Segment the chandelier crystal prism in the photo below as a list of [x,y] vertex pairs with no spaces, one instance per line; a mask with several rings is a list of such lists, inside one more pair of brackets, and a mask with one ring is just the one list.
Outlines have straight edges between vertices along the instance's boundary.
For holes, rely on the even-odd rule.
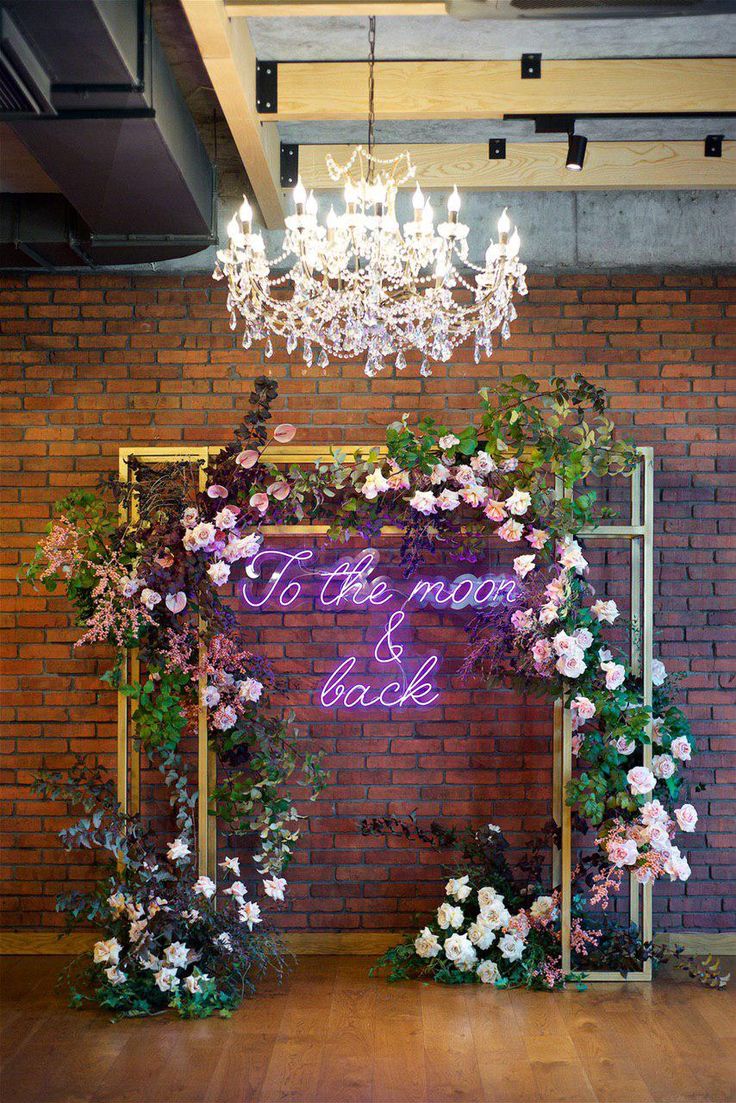
[[507,340],[516,312],[512,296],[526,293],[525,266],[519,260],[520,237],[504,211],[498,223],[498,241],[488,244],[483,267],[472,263],[468,255],[469,227],[458,219],[462,201],[456,187],[448,198],[446,217],[436,225],[431,203],[417,184],[412,197],[412,218],[400,225],[396,213],[397,191],[415,181],[416,170],[407,151],[392,159],[381,159],[373,153],[374,111],[373,107],[375,26],[371,20],[369,83],[369,147],[357,146],[344,166],[327,156],[329,179],[343,188],[344,210],[337,214],[332,206],[322,226],[314,193],[307,194],[300,179],[293,191],[294,212],[286,217],[282,253],[268,261],[262,233],[254,232],[251,207],[246,198],[228,225],[229,245],[218,252],[214,278],[228,280],[227,306],[233,330],[243,318],[243,347],[248,348],[256,341],[265,341],[265,356],[273,355],[272,336],[284,337],[289,354],[300,348],[304,364],[326,370],[331,360],[363,360],[369,378],[391,365],[401,372],[407,365],[407,353],[416,353],[422,376],[432,375],[431,362],[448,362],[458,346],[473,337],[475,362],[492,353],[494,330]]

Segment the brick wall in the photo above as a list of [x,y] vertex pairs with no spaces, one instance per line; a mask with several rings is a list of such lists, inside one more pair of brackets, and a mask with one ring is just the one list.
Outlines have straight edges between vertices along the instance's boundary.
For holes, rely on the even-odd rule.
[[[357,366],[308,373],[278,349],[269,367],[282,384],[282,415],[304,428],[298,440],[312,443],[378,440],[385,424],[404,411],[428,413],[462,425],[479,386],[522,369],[541,378],[579,368],[610,390],[616,422],[640,444],[654,445],[656,460],[656,619],[659,653],[671,670],[687,672],[685,702],[701,751],[689,777],[708,786],[696,799],[704,817],[692,844],[693,875],[687,886],[657,889],[658,927],[712,930],[733,927],[736,782],[734,701],[736,554],[733,539],[736,279],[723,274],[535,276],[507,349],[477,368],[468,352],[425,384],[414,373],[367,382]],[[43,754],[51,766],[65,763],[72,750],[93,751],[114,762],[115,700],[99,690],[98,675],[108,660],[104,650],[75,651],[66,600],[19,589],[14,577],[49,517],[51,503],[73,486],[94,485],[101,474],[115,468],[120,444],[219,443],[237,419],[250,379],[264,369],[257,352],[239,350],[225,318],[222,288],[203,277],[34,275],[0,280],[4,416],[3,565],[3,722],[2,778],[4,926],[54,927],[53,894],[88,875],[87,863],[63,854],[55,838],[67,810],[37,801],[27,790]],[[423,813],[501,822],[519,839],[545,817],[549,761],[548,716],[544,709],[501,694],[479,703],[456,694],[425,728],[375,715],[333,728],[332,734],[307,726],[307,738],[324,739],[334,782],[312,813],[294,876],[294,906],[283,921],[294,928],[401,928],[409,911],[431,904],[440,882],[432,856],[393,841],[363,840],[354,826],[357,815],[418,806]],[[298,646],[315,645],[311,625]],[[434,627],[418,625],[431,639]]]

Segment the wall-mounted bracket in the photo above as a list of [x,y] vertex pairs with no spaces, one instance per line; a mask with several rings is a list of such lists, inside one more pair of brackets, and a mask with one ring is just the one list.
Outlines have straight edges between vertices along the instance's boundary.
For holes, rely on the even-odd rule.
[[296,144],[280,143],[280,184],[282,188],[293,187],[297,184],[298,178],[299,146]]
[[256,109],[261,114],[275,114],[278,109],[278,63],[274,61],[260,61],[256,60]]
[[521,57],[521,79],[541,79],[541,75],[542,53],[523,53]]
[[720,134],[712,134],[706,136],[704,144],[704,156],[712,158],[722,158],[722,147],[724,135]]
[[500,138],[490,138],[488,145],[488,154],[489,160],[506,160],[506,139]]

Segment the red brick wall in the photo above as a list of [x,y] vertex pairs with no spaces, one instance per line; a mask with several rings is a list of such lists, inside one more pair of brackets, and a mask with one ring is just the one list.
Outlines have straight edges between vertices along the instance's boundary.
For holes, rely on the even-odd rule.
[[[404,411],[429,413],[462,425],[479,386],[522,369],[540,377],[580,369],[610,389],[616,423],[640,444],[654,445],[656,458],[656,618],[660,654],[670,669],[687,672],[685,704],[701,749],[690,776],[708,787],[696,800],[704,817],[692,843],[693,876],[687,886],[657,889],[658,927],[713,930],[733,927],[736,771],[733,753],[736,559],[733,537],[736,280],[723,274],[535,276],[507,349],[479,368],[468,353],[424,383],[413,373],[368,382],[356,366],[309,373],[278,349],[270,368],[281,383],[283,415],[303,428],[300,441],[341,443],[379,439],[384,425]],[[4,926],[54,927],[53,894],[86,876],[86,864],[61,853],[55,836],[66,810],[39,802],[27,788],[43,754],[51,765],[65,763],[71,750],[95,751],[114,762],[115,700],[99,688],[97,675],[106,665],[105,651],[72,651],[75,634],[64,598],[39,595],[16,584],[15,575],[50,515],[51,503],[74,485],[94,485],[100,475],[117,467],[117,446],[219,443],[237,419],[251,378],[264,369],[257,352],[240,351],[225,318],[222,288],[204,277],[36,276],[0,280],[4,425],[3,556],[3,722],[2,781]],[[545,711],[502,695],[486,700],[487,728],[466,716],[462,701],[450,701],[430,732],[376,718],[327,742],[334,783],[313,811],[294,877],[294,909],[284,921],[301,928],[402,927],[408,912],[431,903],[439,884],[431,855],[358,836],[356,815],[398,807],[499,822],[521,835],[543,819],[549,753]]]

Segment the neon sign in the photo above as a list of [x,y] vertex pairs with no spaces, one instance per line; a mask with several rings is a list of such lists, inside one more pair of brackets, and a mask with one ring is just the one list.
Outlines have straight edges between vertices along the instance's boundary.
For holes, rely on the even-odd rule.
[[[432,607],[442,610],[460,610],[469,606],[480,609],[503,603],[513,604],[520,594],[515,577],[462,575],[452,580],[442,578],[422,579],[403,589],[387,578],[374,574],[380,556],[375,549],[369,549],[354,559],[344,559],[330,569],[312,567],[316,552],[306,548],[291,552],[268,548],[258,552],[245,570],[250,579],[242,585],[242,597],[251,610],[274,606],[286,610],[293,608],[300,599],[309,597],[304,593],[307,580],[316,581],[318,589],[316,599],[321,608],[337,611],[349,608],[364,610],[382,609],[386,617],[381,635],[374,648],[373,659],[383,669],[388,669],[393,678],[380,689],[355,679],[354,670],[358,662],[357,655],[347,656],[329,675],[320,688],[320,703],[327,708],[371,708],[377,706],[392,709],[430,706],[440,696],[431,677],[440,662],[439,654],[433,653],[423,659],[412,675],[405,646],[396,640],[396,634],[407,619],[409,606]],[[259,578],[263,585],[256,590],[252,583]]]

